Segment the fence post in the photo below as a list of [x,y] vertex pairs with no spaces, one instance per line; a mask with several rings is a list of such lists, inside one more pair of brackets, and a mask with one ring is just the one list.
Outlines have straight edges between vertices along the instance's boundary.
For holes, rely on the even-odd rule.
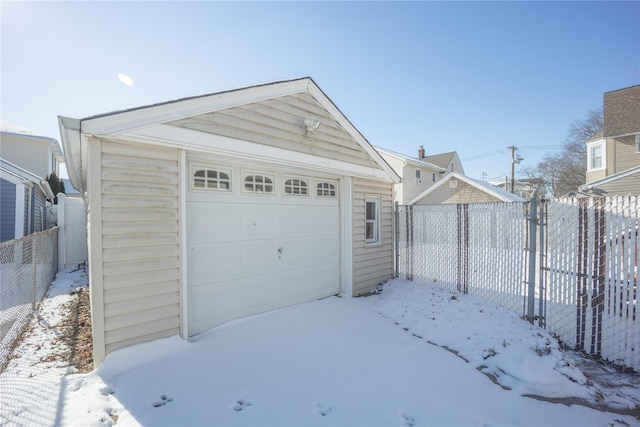
[[545,304],[547,291],[545,277],[543,271],[543,260],[545,266],[549,265],[546,262],[545,243],[544,237],[545,233],[545,228],[547,225],[545,221],[546,217],[545,213],[545,199],[540,200],[539,225],[539,248],[540,252],[538,273],[539,271],[539,321],[538,323],[540,327],[546,327],[545,317],[546,309]]
[[398,278],[399,276],[399,239],[400,235],[399,212],[399,203],[396,201],[394,204],[394,214],[395,236],[395,240],[394,244],[395,248],[395,277]]
[[528,275],[528,295],[527,318],[530,323],[534,323],[535,303],[535,298],[536,254],[536,239],[537,217],[537,212],[536,195],[534,194],[530,201],[529,209],[530,213],[529,224],[529,252]]
[[34,313],[36,308],[37,292],[37,251],[38,235],[34,233],[32,240],[32,253],[31,257],[32,273],[32,310]]

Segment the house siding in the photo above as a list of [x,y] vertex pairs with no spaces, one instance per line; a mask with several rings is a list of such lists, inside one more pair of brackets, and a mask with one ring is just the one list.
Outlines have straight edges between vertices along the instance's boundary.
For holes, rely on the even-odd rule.
[[429,194],[424,198],[414,204],[434,204],[457,203],[475,203],[496,202],[500,202],[501,200],[460,180],[457,180],[457,188],[450,188],[449,184],[446,183],[442,186]]
[[[383,282],[393,277],[393,184],[384,182],[360,179],[353,179],[353,295],[359,295],[369,292]],[[381,243],[376,245],[365,245],[365,197],[380,197],[381,201],[380,211],[381,219]]]
[[[253,103],[171,122],[171,125],[261,144],[340,161],[347,162],[378,169],[378,167],[368,154],[364,151],[331,115],[310,94],[295,94]],[[304,117],[313,117],[319,119],[321,123],[318,129],[310,136],[306,136],[302,130]]]
[[[100,147],[100,179],[92,180],[92,185],[100,185],[100,216],[94,219],[100,222],[101,248],[99,247],[101,294],[96,304],[102,299],[104,313],[102,329],[102,343],[105,355],[120,347],[156,338],[174,335],[180,332],[180,236],[179,153],[177,149],[171,149],[130,144],[106,140],[93,144]],[[94,223],[89,226],[98,232]],[[100,291],[97,286],[93,291]]]
[[640,166],[640,153],[636,152],[635,141],[635,136],[631,135],[626,137],[610,140],[613,148],[613,152],[607,162],[608,164],[607,176],[609,176],[635,167]]
[[15,239],[16,201],[16,185],[4,179],[0,179],[0,195],[2,202],[0,205],[0,242]]
[[607,183],[598,186],[595,194],[607,196],[620,195],[622,196],[631,194],[634,195],[640,195],[640,173],[636,173],[629,176]]

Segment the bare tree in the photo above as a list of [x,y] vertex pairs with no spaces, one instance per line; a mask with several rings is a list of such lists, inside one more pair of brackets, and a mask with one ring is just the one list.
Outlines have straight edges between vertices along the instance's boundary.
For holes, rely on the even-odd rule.
[[533,171],[544,180],[548,190],[554,196],[559,196],[577,190],[579,186],[585,184],[587,161],[587,153],[585,142],[603,129],[604,121],[603,109],[601,105],[598,109],[589,110],[583,119],[572,122],[569,128],[563,149],[557,153],[546,153]]

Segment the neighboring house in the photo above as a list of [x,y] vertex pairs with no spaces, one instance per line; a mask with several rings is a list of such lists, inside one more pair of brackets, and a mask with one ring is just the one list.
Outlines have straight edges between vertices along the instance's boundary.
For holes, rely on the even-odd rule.
[[54,197],[48,182],[30,172],[23,169],[4,159],[0,159],[0,242],[19,238],[32,233],[47,229],[47,201],[52,201]]
[[456,151],[452,151],[454,152],[449,152],[435,155],[425,156],[421,159],[428,163],[438,166],[445,169],[445,174],[454,172],[464,176],[465,173],[462,164]]
[[580,192],[597,195],[640,195],[640,85],[604,93],[604,123],[603,130],[587,141],[587,160],[586,183],[579,188]]
[[108,353],[122,346],[176,334],[188,339],[226,321],[340,293],[355,295],[366,293],[393,276],[393,184],[399,182],[399,177],[310,77],[189,98],[80,119],[59,118],[67,169],[72,185],[85,196],[88,212],[89,265],[95,363],[99,363]]
[[51,172],[55,172],[58,176],[60,175],[59,166],[64,160],[60,144],[56,139],[41,135],[6,121],[1,121],[0,136],[0,157],[9,162],[40,177],[46,178]]
[[395,185],[394,192],[394,202],[404,205],[410,200],[427,189],[438,181],[446,171],[445,168],[429,163],[424,160],[424,148],[420,146],[417,159],[385,149],[376,147],[376,149],[387,163],[388,163],[401,178],[401,183]]
[[[514,182],[514,194],[523,199],[529,200],[536,194],[540,197],[544,197],[547,193],[546,186],[542,180],[533,178],[534,179],[516,179]],[[493,184],[495,186],[510,193],[511,183],[505,180],[506,181]]]
[[422,204],[450,204],[473,203],[525,201],[524,199],[500,188],[494,186],[487,182],[474,179],[455,172],[448,174],[443,178],[425,191],[408,202],[409,205]]

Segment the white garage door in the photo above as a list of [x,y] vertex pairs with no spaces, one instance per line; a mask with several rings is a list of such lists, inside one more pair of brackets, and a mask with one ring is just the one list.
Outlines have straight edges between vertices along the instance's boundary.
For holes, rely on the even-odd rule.
[[[187,203],[187,254],[189,335],[195,335],[226,321],[336,294],[340,291],[339,238],[339,206],[336,187],[338,183],[307,177],[289,177],[276,174],[264,175],[228,170],[229,180],[238,175],[243,178],[233,191],[201,191],[192,188]],[[205,174],[216,175],[206,184],[231,190],[226,183],[227,173],[219,170],[211,174],[206,169],[192,168],[192,176],[203,169]],[[264,189],[271,190],[273,194],[263,194]],[[265,185],[262,179],[272,181]],[[335,191],[326,191],[330,185]],[[257,188],[259,192],[245,191]]]

